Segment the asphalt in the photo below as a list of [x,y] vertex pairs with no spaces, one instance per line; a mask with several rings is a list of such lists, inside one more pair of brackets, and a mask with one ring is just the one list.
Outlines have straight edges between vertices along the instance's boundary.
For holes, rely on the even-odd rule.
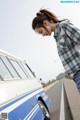
[[63,84],[64,96],[63,100],[64,98],[64,108],[65,116],[65,120],[80,120],[80,95],[78,91],[74,82],[72,81],[74,80],[70,80],[65,78],[64,80],[58,81],[52,84],[45,88],[45,90],[51,102],[50,103],[51,105],[50,110],[51,116],[51,120],[60,120],[60,112],[61,98],[62,90],[61,92],[62,86],[62,82]]
[[61,81],[59,82],[58,82],[48,87],[46,88],[48,89],[44,88],[48,91],[46,91],[48,96],[50,100],[50,110],[51,116],[51,120],[59,120],[60,114],[60,109],[61,97],[61,93],[62,81]]

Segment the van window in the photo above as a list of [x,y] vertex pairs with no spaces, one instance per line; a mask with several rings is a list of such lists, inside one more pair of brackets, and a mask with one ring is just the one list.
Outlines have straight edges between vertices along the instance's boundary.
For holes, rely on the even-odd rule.
[[30,77],[31,79],[31,77],[26,70],[22,64],[22,62],[18,62],[21,67],[29,79]]
[[12,64],[19,74],[21,78],[26,79],[24,78],[28,78],[21,68],[17,61],[11,60],[10,60]]
[[0,75],[1,75],[3,79],[8,79],[13,78],[11,74],[10,73],[1,59],[1,56],[0,58]]
[[1,56],[2,59],[4,63],[5,63],[13,77],[15,78],[19,78],[19,76],[12,66],[7,58],[3,56]]
[[27,67],[25,63],[22,62],[22,64],[28,73],[31,77],[31,78],[35,78],[34,77],[33,75]]

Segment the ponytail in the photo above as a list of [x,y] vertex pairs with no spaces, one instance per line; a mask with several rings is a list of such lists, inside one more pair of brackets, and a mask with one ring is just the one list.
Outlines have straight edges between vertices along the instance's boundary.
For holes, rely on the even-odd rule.
[[59,20],[57,16],[53,13],[45,9],[41,9],[41,11],[40,9],[38,13],[36,13],[36,17],[33,19],[32,24],[32,28],[35,29],[37,27],[41,27],[43,25],[43,21],[46,20],[50,21],[49,22],[53,21],[54,23],[61,22],[67,20],[69,19],[67,19]]

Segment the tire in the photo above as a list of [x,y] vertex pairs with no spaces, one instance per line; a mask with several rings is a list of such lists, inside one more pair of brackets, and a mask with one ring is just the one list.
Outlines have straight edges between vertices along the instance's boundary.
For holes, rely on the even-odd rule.
[[45,119],[43,120],[50,120],[50,114],[48,110],[44,104],[41,100],[38,100],[39,104],[40,107],[44,115]]

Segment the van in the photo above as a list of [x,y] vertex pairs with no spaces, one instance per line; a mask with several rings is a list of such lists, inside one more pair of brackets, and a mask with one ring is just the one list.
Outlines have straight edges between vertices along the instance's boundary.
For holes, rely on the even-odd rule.
[[29,66],[24,60],[13,55],[5,51],[1,50],[0,51],[0,120],[50,120],[50,114],[49,110],[50,104],[49,99],[41,84],[40,79],[36,77],[34,73]]

